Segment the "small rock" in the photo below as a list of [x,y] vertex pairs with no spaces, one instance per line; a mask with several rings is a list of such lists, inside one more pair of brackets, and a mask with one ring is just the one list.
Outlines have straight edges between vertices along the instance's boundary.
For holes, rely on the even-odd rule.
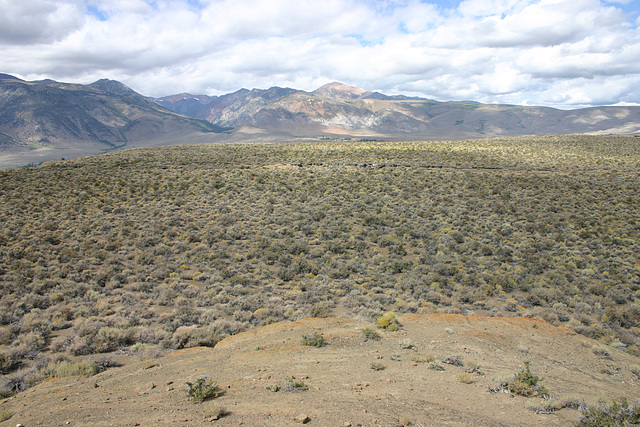
[[344,422],[343,425],[343,427],[352,427],[352,423],[350,422]]
[[302,424],[305,424],[311,421],[311,418],[305,414],[300,414],[294,418],[295,421]]
[[277,384],[274,384],[267,386],[266,389],[272,392],[278,392],[280,388],[281,387]]

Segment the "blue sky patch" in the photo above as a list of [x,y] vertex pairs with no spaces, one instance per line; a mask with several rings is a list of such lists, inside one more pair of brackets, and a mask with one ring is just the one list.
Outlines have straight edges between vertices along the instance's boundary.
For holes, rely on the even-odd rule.
[[88,13],[96,18],[101,21],[107,21],[108,17],[107,13],[101,10],[96,6],[92,5],[87,5],[86,8]]
[[363,35],[359,34],[348,34],[347,37],[351,37],[355,39],[359,42],[361,46],[366,47],[370,46],[379,45],[383,43],[384,41],[384,37],[381,37],[373,39],[365,38]]

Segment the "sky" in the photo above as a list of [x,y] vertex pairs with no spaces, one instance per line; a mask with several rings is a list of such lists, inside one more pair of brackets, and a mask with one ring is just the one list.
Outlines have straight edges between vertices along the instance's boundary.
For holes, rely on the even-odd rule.
[[640,105],[640,0],[208,0],[0,0],[0,72],[31,80],[49,78],[60,81],[86,84],[105,77],[120,81],[143,95],[157,97],[181,93],[219,95],[245,88],[288,87],[310,91],[332,81],[391,95],[402,94],[433,99],[548,106],[566,109],[604,105]]

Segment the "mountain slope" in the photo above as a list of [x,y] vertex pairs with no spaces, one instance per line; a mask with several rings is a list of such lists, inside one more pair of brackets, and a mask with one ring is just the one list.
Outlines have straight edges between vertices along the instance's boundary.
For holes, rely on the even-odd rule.
[[28,82],[4,75],[0,80],[0,143],[3,149],[50,147],[57,148],[84,148],[90,152],[126,146],[132,143],[151,140],[169,135],[176,136],[207,132],[221,132],[221,128],[210,123],[177,114],[162,107],[148,98],[140,95],[121,83],[106,79],[100,80],[90,85],[68,84],[48,80]]
[[221,96],[210,97],[205,95],[194,96],[189,94],[174,95],[157,99],[158,103],[173,111],[194,117],[204,119],[224,127],[235,127],[244,125],[258,112],[265,107],[290,95],[304,92],[288,88],[273,87],[267,90],[257,89],[250,90],[242,89],[235,92]]
[[161,98],[156,101],[173,111],[204,119],[221,126],[233,127],[240,131],[248,129],[258,129],[265,133],[280,132],[296,135],[353,135],[398,138],[457,138],[530,134],[613,133],[631,134],[640,132],[640,107],[600,107],[567,111],[544,107],[529,107],[510,105],[491,105],[472,102],[443,102],[403,96],[389,96],[348,86],[334,81],[311,92],[273,87],[267,90],[243,90],[218,97],[196,96],[186,94]]

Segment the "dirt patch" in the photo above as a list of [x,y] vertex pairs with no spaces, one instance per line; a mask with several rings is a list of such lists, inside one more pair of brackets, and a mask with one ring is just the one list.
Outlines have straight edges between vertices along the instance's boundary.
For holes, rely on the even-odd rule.
[[[539,320],[439,314],[435,315],[407,315],[399,318],[402,328],[398,333],[378,330],[381,340],[365,339],[362,330],[373,325],[347,319],[311,319],[273,324],[226,338],[214,348],[195,348],[176,352],[156,360],[154,367],[143,361],[107,371],[90,378],[76,377],[52,379],[2,402],[0,407],[15,414],[1,425],[90,425],[94,426],[175,425],[193,426],[210,425],[213,402],[230,413],[214,422],[221,426],[252,425],[276,426],[299,425],[301,414],[309,418],[308,425],[343,425],[390,426],[409,420],[417,425],[567,425],[577,420],[577,411],[568,409],[545,415],[535,414],[524,405],[536,399],[486,391],[496,378],[520,371],[527,359],[552,396],[576,395],[593,402],[600,397],[625,396],[632,399],[638,395],[639,381],[627,367],[639,361],[628,354],[611,349],[611,359],[603,359],[593,352],[591,341],[562,328],[557,328]],[[196,404],[188,400],[185,381],[194,381],[203,374],[219,384],[223,393],[213,401]],[[482,375],[474,374],[469,385],[457,379],[466,367],[443,364],[445,371],[432,370],[424,360],[429,357],[439,360],[458,355],[466,364],[472,363],[481,366]],[[301,336],[312,332],[323,333],[328,345],[319,348],[301,345]],[[287,379],[299,381],[309,388],[305,391],[287,391]]]

